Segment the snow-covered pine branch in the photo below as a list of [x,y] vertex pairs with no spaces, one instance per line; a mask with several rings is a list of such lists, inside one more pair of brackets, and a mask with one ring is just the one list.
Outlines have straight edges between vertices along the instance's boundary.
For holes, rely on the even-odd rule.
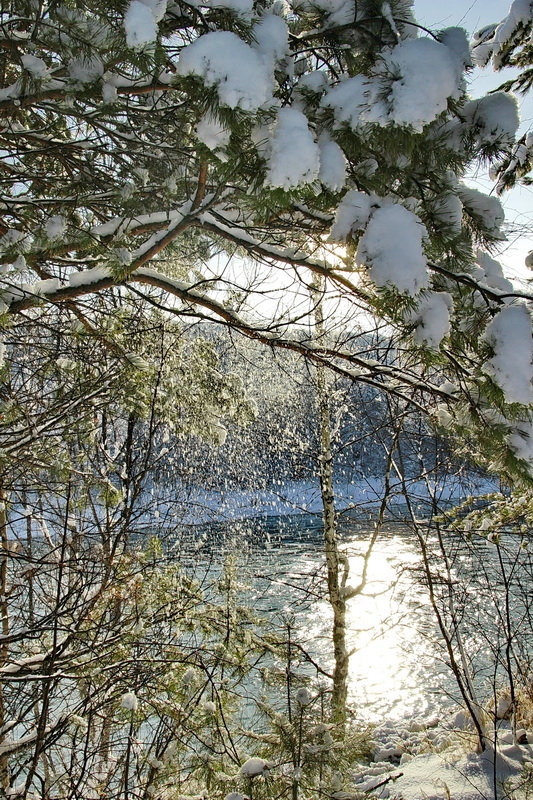
[[[188,265],[219,251],[246,253],[272,275],[286,264],[303,284],[311,273],[319,274],[358,311],[380,317],[399,337],[397,373],[404,371],[404,350],[413,373],[435,370],[431,385],[450,380],[465,403],[463,421],[479,433],[480,448],[488,446],[471,408],[502,403],[502,394],[493,393],[482,364],[491,360],[491,337],[482,335],[500,306],[520,300],[512,288],[503,291],[480,277],[475,253],[501,243],[503,215],[499,202],[461,184],[466,168],[478,158],[496,159],[511,148],[518,121],[514,100],[504,93],[471,101],[466,88],[472,61],[465,31],[455,27],[430,35],[417,26],[405,0],[384,4],[379,13],[371,2],[330,4],[327,9],[307,4],[268,10],[252,3],[179,5],[143,0],[108,5],[92,0],[86,11],[53,5],[39,17],[30,2],[1,20],[6,61],[6,87],[0,93],[4,217],[0,241],[3,298],[8,314],[48,303],[67,307],[92,290],[99,293],[126,286],[137,268],[157,262],[157,271],[176,278],[161,262],[179,261],[180,282]],[[528,407],[500,407],[509,429],[487,460],[526,475],[531,465],[517,461],[508,447],[515,417],[523,432],[529,424]],[[490,40],[491,54],[517,40],[527,4],[514,3],[508,20]],[[331,262],[322,255],[326,245],[342,254]],[[204,290],[220,291],[213,275]],[[60,281],[56,292],[47,281]]]

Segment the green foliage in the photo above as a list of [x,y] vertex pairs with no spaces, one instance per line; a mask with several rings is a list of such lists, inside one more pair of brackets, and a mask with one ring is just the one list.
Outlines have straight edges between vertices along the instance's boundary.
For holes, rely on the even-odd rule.
[[[135,45],[123,24],[129,5],[121,0],[40,4],[26,0],[4,3],[0,143],[3,167],[0,277],[6,358],[2,371],[0,493],[21,540],[20,562],[2,532],[0,611],[4,624],[0,665],[13,680],[0,690],[0,730],[13,717],[24,742],[0,762],[0,792],[12,788],[21,775],[31,790],[42,780],[50,797],[88,794],[112,800],[132,794],[164,800],[201,792],[219,800],[234,788],[255,799],[324,797],[347,788],[343,776],[353,756],[365,752],[365,733],[344,733],[330,720],[326,693],[304,669],[298,672],[290,642],[263,627],[240,601],[231,564],[208,588],[186,565],[197,557],[189,548],[165,557],[181,530],[175,507],[156,523],[147,489],[161,464],[172,470],[189,458],[184,443],[194,438],[222,446],[227,426],[250,424],[258,413],[248,393],[254,374],[239,376],[206,330],[194,331],[193,321],[214,322],[292,355],[282,368],[298,376],[300,356],[372,390],[363,425],[380,426],[377,393],[427,411],[456,439],[462,451],[529,489],[531,463],[518,459],[509,434],[531,424],[529,408],[506,402],[505,391],[483,369],[493,354],[482,333],[503,302],[497,287],[485,286],[474,257],[478,245],[493,246],[501,236],[482,207],[464,199],[463,214],[442,214],[447,200],[462,197],[458,182],[472,164],[502,156],[502,137],[483,138],[477,125],[462,114],[467,97],[458,60],[456,90],[424,126],[400,123],[392,117],[338,120],[323,96],[358,75],[375,87],[374,105],[389,111],[402,80],[401,65],[390,67],[389,51],[410,38],[410,3],[359,1],[350,17],[305,0],[288,12],[259,2],[247,13],[179,1],[167,6],[151,41]],[[426,227],[427,293],[402,294],[392,280],[377,288],[357,246],[368,228],[350,229],[340,258],[326,244],[336,213],[350,190],[371,196],[371,214],[380,203],[401,205]],[[308,177],[268,184],[280,108],[298,112],[312,152],[325,135],[337,144],[348,182],[333,189],[313,166]],[[187,47],[216,32],[232,33],[263,70],[270,88],[259,108],[220,91],[233,75],[211,74],[209,59],[185,76],[179,64]],[[317,277],[372,331],[387,325],[387,341],[376,349],[363,334],[337,336],[338,322],[332,313],[321,342],[313,341],[308,289]],[[310,445],[303,437],[309,389],[304,381],[283,402],[267,368],[263,400],[299,455],[309,455]],[[449,292],[455,306],[442,347],[413,346],[413,313],[431,291]],[[257,55],[261,37],[256,26],[269,13],[279,30],[288,30],[286,53]],[[198,127],[206,114],[225,128],[227,145],[200,141]],[[252,292],[234,264],[243,256],[256,261],[265,277]],[[252,298],[275,300],[286,291],[299,299],[290,308],[262,316]],[[241,772],[247,758],[257,756],[272,764],[256,777]],[[294,276],[294,288],[271,289],[278,277]],[[258,711],[257,727],[247,723],[251,694]],[[509,522],[495,499],[494,525]],[[229,269],[217,268],[218,255],[235,258]],[[353,396],[341,385],[336,410]],[[144,550],[137,539],[148,530],[153,539]]]
[[[1,101],[9,122],[0,134],[13,174],[6,188],[2,253],[4,302],[15,317],[29,307],[42,309],[33,318],[36,325],[57,326],[56,307],[66,317],[86,301],[84,332],[74,331],[72,347],[80,349],[83,336],[87,343],[80,368],[70,370],[70,385],[86,380],[97,359],[111,369],[114,401],[126,412],[148,420],[153,411],[176,431],[223,440],[223,417],[251,419],[251,413],[233,376],[222,376],[201,343],[180,342],[180,332],[164,320],[165,334],[156,339],[151,312],[134,333],[132,307],[139,297],[170,317],[206,317],[243,330],[253,317],[246,308],[244,321],[234,319],[246,305],[248,287],[236,277],[214,272],[211,257],[224,251],[231,257],[247,254],[278,265],[283,260],[303,285],[312,271],[332,276],[328,285],[396,329],[404,349],[411,348],[411,369],[424,373],[430,367],[442,381],[459,381],[471,405],[502,401],[475,369],[469,382],[463,378],[471,360],[483,360],[481,328],[488,318],[472,309],[476,279],[468,287],[461,278],[475,273],[474,252],[478,245],[493,246],[501,237],[480,210],[465,201],[462,222],[443,213],[448,198],[458,199],[458,181],[473,162],[500,157],[503,140],[494,135],[483,138],[478,124],[463,115],[467,94],[460,80],[445,109],[419,130],[410,124],[338,120],[324,101],[324,92],[357,75],[380,80],[374,103],[390,108],[393,86],[402,82],[400,65],[390,67],[387,54],[400,42],[408,41],[412,19],[409,3],[359,2],[353,19],[341,18],[317,4],[301,2],[278,24],[289,26],[288,50],[272,62],[272,97],[257,110],[221,100],[217,79],[182,74],[176,66],[185,48],[209,31],[232,32],[247,46],[260,44],[256,25],[266,9],[260,3],[249,15],[221,7],[202,9],[179,3],[160,20],[156,38],[144,46],[128,46],[123,3],[92,0],[83,11],[74,3],[38,10],[30,3],[6,21],[5,86]],[[430,266],[430,290],[450,292],[455,305],[448,342],[460,350],[412,347],[412,305],[422,299],[402,297],[392,284],[378,290],[369,277],[368,266],[353,259],[359,234],[352,234],[342,265],[328,261],[315,265],[346,189],[356,189],[413,210],[428,230],[425,250]],[[338,144],[346,161],[348,184],[335,192],[316,179],[277,187],[266,183],[279,107],[304,107],[312,139],[327,134]],[[206,113],[226,129],[229,144],[213,148],[198,138],[198,125]],[[273,319],[251,331],[276,345],[298,349],[297,335],[280,335],[279,320]],[[93,291],[84,273],[96,269],[113,285]],[[396,386],[411,394],[400,358],[396,366]],[[327,366],[342,368],[333,348],[323,358]],[[432,387],[426,385],[424,403],[434,409],[437,402]],[[525,469],[510,452],[504,460],[521,474]],[[362,278],[353,288],[346,282],[346,273]],[[89,411],[77,424],[90,432]],[[499,306],[496,294],[486,300],[492,312]],[[465,329],[472,331],[474,344],[466,348]],[[104,339],[118,358],[102,353]],[[138,272],[151,263],[149,280]],[[372,367],[379,382],[384,364]],[[323,80],[304,84],[310,74]]]

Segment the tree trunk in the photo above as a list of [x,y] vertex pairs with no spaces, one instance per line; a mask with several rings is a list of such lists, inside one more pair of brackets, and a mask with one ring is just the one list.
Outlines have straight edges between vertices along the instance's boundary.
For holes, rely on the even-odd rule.
[[333,715],[341,723],[345,717],[349,660],[349,655],[346,645],[346,601],[341,590],[339,575],[340,561],[339,557],[337,521],[333,483],[333,458],[331,446],[331,419],[324,374],[318,377],[318,392],[320,423],[320,479],[323,514],[324,536],[327,575],[328,597],[333,613],[333,627],[332,634],[334,653],[334,662],[332,704]]
[[[341,724],[345,721],[349,664],[349,654],[346,644],[346,601],[339,576],[340,560],[338,545],[338,530],[333,479],[332,424],[328,389],[324,366],[316,367],[317,404],[319,420],[319,472],[323,515],[324,537],[327,577],[328,598],[333,614],[333,624],[332,635],[334,654],[334,663],[332,697],[332,710],[334,718]],[[314,313],[316,339],[320,340],[324,334],[324,322],[322,302],[322,285],[315,283],[313,294],[315,305]]]

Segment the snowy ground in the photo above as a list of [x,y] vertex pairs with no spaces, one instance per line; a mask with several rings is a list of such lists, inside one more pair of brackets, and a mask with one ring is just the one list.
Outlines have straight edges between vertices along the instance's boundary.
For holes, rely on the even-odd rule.
[[[474,753],[474,735],[456,723],[463,715],[459,715],[448,722],[440,720],[413,720],[402,725],[395,723],[384,723],[374,730],[375,747],[373,764],[356,766],[351,770],[354,789],[374,797],[399,800],[502,800],[506,798],[520,800],[528,795],[524,785],[524,769],[533,768],[533,732],[520,731],[516,737],[521,744],[514,743],[509,723],[501,721],[491,748],[482,754]],[[350,793],[337,792],[335,800],[350,800]]]

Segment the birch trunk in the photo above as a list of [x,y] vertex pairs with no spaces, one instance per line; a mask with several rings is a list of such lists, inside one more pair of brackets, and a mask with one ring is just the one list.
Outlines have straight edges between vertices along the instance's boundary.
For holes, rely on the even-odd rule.
[[[316,369],[317,403],[319,422],[319,471],[321,494],[327,579],[328,598],[333,614],[333,623],[332,636],[334,655],[332,702],[333,717],[341,724],[345,721],[349,664],[349,654],[346,644],[346,601],[342,588],[340,573],[341,559],[338,546],[338,521],[335,503],[333,476],[332,425],[330,403],[325,368],[319,365]],[[324,321],[322,301],[322,285],[315,283],[313,294],[315,305],[315,332],[318,342],[324,335]]]

